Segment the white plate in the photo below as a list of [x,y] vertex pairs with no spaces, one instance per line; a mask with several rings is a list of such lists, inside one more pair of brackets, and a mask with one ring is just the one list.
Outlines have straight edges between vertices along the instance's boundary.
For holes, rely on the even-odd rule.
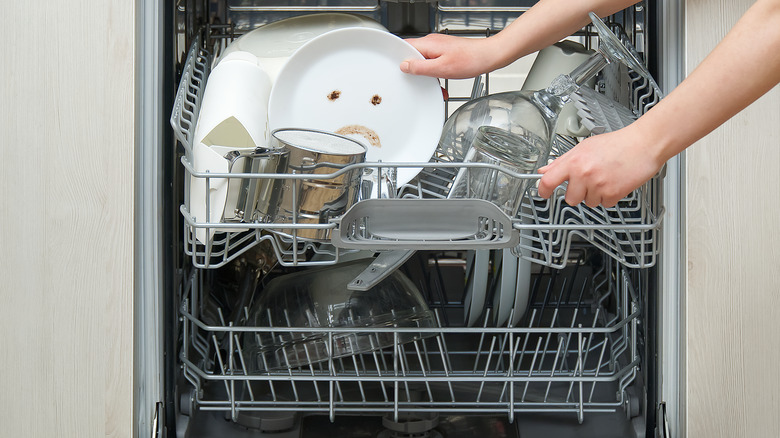
[[517,257],[513,256],[511,250],[507,248],[502,250],[503,252],[501,264],[501,274],[499,287],[494,296],[493,306],[495,322],[496,326],[503,326],[508,319],[512,311],[515,300],[515,292],[517,281],[517,268],[518,266]]
[[[212,178],[208,180],[208,191],[206,178],[191,177],[190,184],[190,200],[189,211],[197,223],[212,223],[221,222],[223,215],[227,198],[227,180],[223,178]],[[198,141],[193,147],[193,167],[196,172],[228,173],[228,161],[211,148]],[[204,244],[214,236],[215,229],[197,227],[196,232],[196,237],[199,242]],[[206,208],[207,197],[210,208]]]
[[484,309],[488,284],[490,257],[490,250],[476,250],[475,252],[473,269],[464,301],[464,323],[470,327],[475,326]]
[[[531,261],[522,258],[523,256],[530,257],[532,251],[519,247],[519,256],[517,259],[517,270],[515,294],[511,325],[512,327],[516,327],[526,312],[529,304],[529,299],[531,284]],[[526,229],[521,231],[521,243],[530,238],[532,231]],[[528,223],[526,216],[529,212],[524,209],[522,217],[522,223]]]
[[[268,99],[271,91],[271,82],[266,72],[259,64],[257,57],[250,53],[235,51],[211,71],[205,88],[193,140],[193,165],[196,172],[228,173],[228,162],[224,157],[225,152],[231,150],[250,150],[257,146],[267,146],[269,141],[267,114]],[[206,195],[206,179],[193,177],[191,181],[189,205],[190,212],[200,224],[206,221],[206,205],[208,197],[210,222],[214,223],[233,218],[235,202],[226,209],[226,203],[230,200],[234,201],[238,198],[237,185],[234,181],[230,195],[224,179],[211,179],[209,183],[209,193]],[[196,239],[205,244],[218,229],[196,228]]]
[[[406,74],[400,71],[399,64],[406,59],[422,59],[422,55],[405,41],[387,32],[368,28],[345,28],[331,31],[313,39],[299,48],[282,68],[270,94],[269,105],[269,124],[271,130],[282,128],[302,128],[317,129],[345,134],[363,142],[367,148],[366,162],[428,162],[437,146],[444,120],[444,102],[438,79]],[[416,168],[399,168],[397,174],[397,186],[408,183],[422,169]]]

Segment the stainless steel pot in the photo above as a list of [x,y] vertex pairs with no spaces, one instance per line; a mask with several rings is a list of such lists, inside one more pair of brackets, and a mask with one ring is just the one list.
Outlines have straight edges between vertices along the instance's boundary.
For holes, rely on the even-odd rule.
[[[348,137],[324,131],[292,128],[275,129],[272,135],[282,149],[289,151],[287,173],[302,174],[311,174],[313,178],[286,179],[281,189],[279,209],[274,221],[279,223],[314,224],[327,224],[330,219],[344,214],[358,199],[362,169],[358,168],[349,169],[334,176],[333,174],[351,165],[365,161],[366,148],[361,143]],[[286,235],[297,234],[298,238],[320,241],[329,240],[330,229],[299,228],[275,230]]]
[[[233,188],[233,184],[241,185],[237,190],[237,198],[231,207],[235,207],[231,217],[238,221],[249,222],[266,222],[274,219],[279,205],[281,187],[283,183],[283,179],[259,178],[236,178],[229,181],[229,193]],[[236,150],[224,155],[229,162],[230,173],[259,173],[278,174],[286,171],[290,151],[280,148],[257,148],[249,152]],[[226,221],[229,213],[226,211]]]

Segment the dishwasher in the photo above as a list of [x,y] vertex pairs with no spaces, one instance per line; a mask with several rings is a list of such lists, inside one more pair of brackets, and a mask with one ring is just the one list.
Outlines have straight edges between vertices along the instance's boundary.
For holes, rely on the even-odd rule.
[[[170,437],[476,437],[632,437],[667,436],[665,401],[659,389],[664,371],[678,366],[659,357],[660,258],[664,215],[664,171],[611,208],[566,205],[562,186],[547,200],[537,195],[532,174],[520,213],[514,218],[477,212],[475,235],[435,245],[424,238],[393,243],[368,230],[389,202],[423,200],[431,211],[409,214],[423,232],[454,226],[448,215],[471,214],[470,204],[446,196],[462,163],[450,163],[440,146],[415,178],[395,190],[397,199],[364,199],[324,225],[288,224],[285,233],[272,232],[274,226],[261,221],[198,221],[191,213],[190,187],[193,180],[218,178],[196,171],[192,163],[194,131],[211,68],[237,38],[270,23],[311,14],[348,14],[372,20],[404,39],[436,32],[480,38],[496,33],[536,2],[529,0],[450,0],[446,1],[306,0],[180,0],[173,9],[174,97],[169,121],[173,129],[168,172],[172,189],[169,237],[176,280],[165,298],[165,413],[157,427]],[[258,307],[273,289],[318,272],[320,285],[342,266],[357,266],[346,273],[351,289],[369,295],[391,279],[413,290],[427,316],[369,327],[315,327],[298,324],[278,301]],[[445,102],[445,118],[475,97],[520,89],[534,54],[505,68],[469,80],[440,80]],[[611,62],[597,75],[592,89],[640,115],[662,98],[660,89],[625,65]],[[649,65],[656,61],[658,30],[655,2],[646,1],[604,19],[623,44]],[[589,48],[597,46],[599,37],[590,25],[568,38]],[[577,144],[578,137],[555,134],[551,159]],[[240,173],[226,183],[256,182],[263,178]],[[325,229],[332,239],[311,240],[299,236]],[[504,281],[510,275],[511,301],[507,309]],[[367,168],[388,171],[379,163],[368,163]],[[270,313],[285,310],[282,322]],[[300,307],[312,304],[299,298]]]

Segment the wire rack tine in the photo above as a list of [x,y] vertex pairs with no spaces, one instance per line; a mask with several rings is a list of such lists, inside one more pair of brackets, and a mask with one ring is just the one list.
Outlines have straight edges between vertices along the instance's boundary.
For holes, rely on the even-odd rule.
[[[591,346],[594,338],[594,335],[591,333],[586,336],[587,343],[586,341],[586,346],[584,350],[584,358],[583,360],[585,365],[583,366],[587,366],[589,354],[591,350]],[[597,320],[596,319],[598,315],[594,315],[593,323],[591,327],[595,329]]]
[[554,377],[556,367],[563,348],[564,341],[562,337],[559,337],[558,347],[556,351],[556,354],[554,358],[553,364],[550,370],[550,376],[551,380],[548,381],[547,386],[543,400],[545,402],[547,402],[552,383],[552,377]]
[[282,346],[281,348],[285,363],[287,372],[290,377],[290,382],[294,397],[295,401],[300,401],[299,395],[297,390],[297,386],[293,377],[292,367],[289,361],[289,357],[287,349],[288,349],[288,346]]
[[[583,283],[579,294],[577,303],[574,310],[570,323],[569,328],[574,328],[579,316],[579,312],[582,305],[582,300],[585,288],[587,287],[587,284]],[[566,338],[564,351],[568,351],[569,346],[572,335],[572,332],[568,332]],[[563,371],[563,366],[565,365],[565,361],[562,361],[561,366]]]
[[[243,373],[241,374],[247,375],[247,368],[245,360],[243,354],[243,352],[238,334],[234,334],[234,341],[236,346],[236,350]],[[249,380],[244,381],[247,392],[251,401],[255,401],[254,393]]]
[[[393,376],[396,377],[393,382],[393,421],[398,423],[399,419],[399,381],[397,377],[399,376],[398,371],[398,356],[399,352],[397,347],[392,348],[393,354]],[[393,332],[393,346],[399,346],[398,332]]]
[[[344,374],[345,369],[344,364],[343,357],[339,357],[338,361],[334,361],[335,368],[333,371],[333,376],[339,376],[340,374]],[[340,381],[336,380],[335,385],[336,392],[339,401],[344,402],[345,400]],[[340,365],[340,372],[338,367]]]
[[[226,366],[223,360],[216,334],[212,334],[212,338],[215,349],[217,359],[219,368],[219,372],[223,375],[226,375]],[[226,392],[230,395],[230,387],[227,379],[223,380]],[[231,406],[233,406],[234,400],[230,400]]]
[[[442,359],[445,369],[449,370],[453,370],[452,364],[450,362],[450,354],[448,350],[443,330],[437,336],[437,343],[439,347],[439,350],[442,355]],[[435,319],[438,327],[444,327],[441,323],[440,315],[438,309],[435,309],[434,312]]]
[[401,371],[401,375],[406,395],[407,402],[411,402],[411,396],[408,379],[407,381],[406,376],[407,378],[408,363],[406,359],[406,355],[404,345],[401,343],[394,343],[395,347],[398,351],[399,357],[399,363]]
[[[309,371],[311,376],[314,377],[315,375],[315,371],[313,363],[308,347],[308,346],[305,342],[303,345],[305,355],[307,359]],[[313,379],[312,382],[314,388],[317,401],[322,401],[321,395],[317,381]]]
[[362,402],[365,403],[367,399],[366,400],[366,395],[364,390],[362,381],[361,376],[358,370],[359,370],[357,359],[356,355],[353,355],[352,358],[355,369],[356,376],[358,383],[360,394],[361,394]]
[[[547,352],[552,332],[548,332],[545,338],[544,345],[542,351],[542,355],[538,363],[538,371],[542,372],[542,367],[544,366],[544,362]],[[561,294],[558,294],[557,302],[553,310],[553,312],[549,327],[554,328],[557,321],[558,316],[562,297]],[[546,304],[549,294],[555,282],[555,277],[551,275],[550,281],[546,292],[545,303]],[[564,288],[566,283],[568,279],[564,278],[563,282]]]
[[[516,371],[519,375],[525,353],[528,341],[530,338],[530,336],[525,336],[524,339],[522,348],[520,350],[520,356],[518,360],[518,363]],[[532,309],[531,320],[530,318],[529,328],[534,328],[533,323],[535,316],[537,312],[537,309]],[[538,339],[541,340],[541,338]]]
[[428,374],[426,370],[425,360],[421,354],[420,348],[418,342],[416,339],[413,343],[417,356],[420,366],[420,371],[422,375],[425,379],[425,385],[428,393],[429,401],[433,402],[434,400],[433,394],[431,390],[430,382],[428,380]]
[[[510,424],[514,422],[514,391],[513,360],[516,352],[517,346],[515,342],[513,342],[515,333],[510,331],[509,335],[510,353],[509,361],[507,369],[509,384],[510,386],[508,404],[508,415]],[[502,394],[500,399],[503,399],[504,390],[502,387]],[[511,324],[511,316],[508,324]],[[505,382],[504,389],[506,386]]]
[[[578,383],[579,391],[579,403],[578,420],[579,424],[582,424],[584,420],[584,403],[583,382],[581,379]],[[578,332],[579,337],[578,342],[578,356],[582,356],[583,343],[582,336],[582,332]],[[583,377],[584,360],[578,358],[580,365],[579,369],[580,371],[580,377]],[[579,329],[583,326],[579,325]]]
[[[476,373],[479,368],[479,364],[482,354],[482,349],[485,341],[486,333],[482,331],[479,342],[476,352],[472,372]],[[483,321],[483,328],[487,327],[490,309],[487,309],[486,315]]]
[[447,389],[449,389],[450,394],[450,398],[454,404],[455,402],[455,392],[452,388],[452,382],[450,372],[451,368],[449,364],[449,358],[447,355],[446,350],[443,346],[444,340],[443,341],[444,336],[436,336],[436,342],[439,347],[439,353],[441,356],[442,369],[444,372],[444,376],[447,380]]
[[[233,352],[234,350],[233,336],[234,332],[230,331],[226,334],[229,338],[228,343],[228,373],[231,377],[235,375],[235,365]],[[230,379],[230,389],[231,411],[231,417],[234,422],[237,418],[236,395],[235,391],[236,381],[235,379]],[[224,318],[220,307],[219,312],[220,319],[224,326]],[[231,321],[228,325],[232,328],[233,324]]]
[[[329,404],[328,408],[329,412],[329,418],[331,422],[335,422],[335,396],[334,387],[338,382],[331,379],[328,383],[329,385],[329,396],[328,400]],[[328,370],[331,377],[335,377],[334,365],[333,356],[333,332],[329,331],[327,336],[328,338],[327,346],[328,360]]]
[[537,345],[531,362],[531,366],[529,367],[527,376],[529,379],[525,383],[524,388],[521,399],[524,403],[530,382],[530,377],[532,377],[533,369],[536,362],[539,350],[541,346],[542,339],[540,336],[537,341]]
[[[510,342],[509,337],[502,333],[496,335],[501,339],[495,367],[493,372],[497,373],[501,371],[507,365],[503,359],[508,353],[505,352],[507,348],[511,349],[511,344],[507,344]],[[511,323],[511,314],[509,320]]]
[[[582,351],[582,333],[578,331],[578,336],[577,359],[575,363],[575,366],[572,372],[572,377],[577,377],[578,371],[581,378],[582,376],[582,366],[583,362]],[[566,400],[567,402],[571,401],[571,398],[574,392],[574,388],[575,380],[571,380],[569,383],[569,388]],[[582,389],[580,386],[580,396],[582,396]],[[582,400],[580,398],[580,403]]]
[[[490,364],[493,354],[496,342],[496,336],[491,336],[491,343],[488,355],[487,356],[485,365],[484,370],[482,374],[483,378],[487,376],[489,372]],[[477,394],[476,401],[479,402],[485,385],[485,380],[482,380]]]
[[[373,357],[378,377],[383,377],[382,369],[380,365],[378,356],[380,356],[382,351],[378,351],[378,345],[374,341],[374,337],[370,335],[369,340],[371,348],[371,353]],[[384,401],[388,402],[389,400],[386,388],[383,382],[380,381],[379,384],[384,397]]]
[[[514,375],[514,363],[519,343],[519,338],[515,339],[515,334],[513,331],[509,331],[508,339],[509,347],[507,370],[508,381],[505,381],[502,387],[502,390],[499,396],[499,401],[504,400],[507,387],[511,383],[513,384],[511,377]],[[510,312],[506,325],[507,328],[511,328],[514,315],[514,307]]]
[[606,339],[602,344],[601,352],[600,353],[598,363],[595,370],[594,380],[591,385],[591,388],[588,400],[590,402],[592,402],[595,389],[600,370],[604,355],[606,351],[607,344]]

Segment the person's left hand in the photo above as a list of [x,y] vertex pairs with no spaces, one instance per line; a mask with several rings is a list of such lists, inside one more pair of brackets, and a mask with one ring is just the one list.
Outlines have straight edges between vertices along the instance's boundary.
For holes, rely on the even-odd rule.
[[539,195],[545,198],[549,198],[557,186],[568,180],[565,198],[566,204],[575,205],[583,201],[587,206],[594,207],[600,204],[606,207],[613,207],[619,201],[655,175],[665,162],[658,160],[654,153],[653,140],[632,134],[630,126],[620,130],[587,138],[548,165],[538,169],[543,174],[539,186]]

